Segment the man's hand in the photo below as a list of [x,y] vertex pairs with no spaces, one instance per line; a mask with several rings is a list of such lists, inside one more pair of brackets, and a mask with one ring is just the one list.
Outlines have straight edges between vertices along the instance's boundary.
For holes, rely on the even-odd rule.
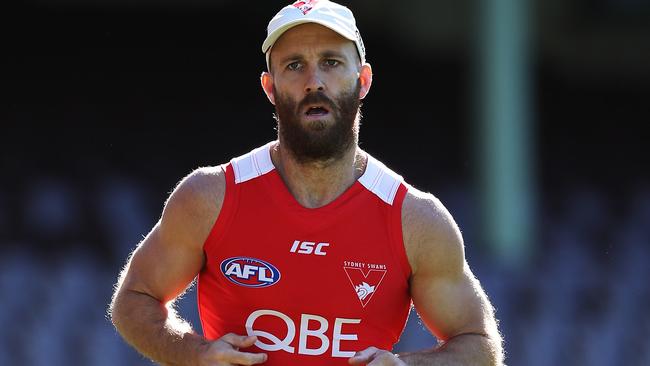
[[388,351],[379,349],[375,347],[370,347],[362,351],[356,353],[353,357],[348,360],[351,365],[359,365],[366,364],[369,366],[402,366],[406,364],[398,358],[398,356]]
[[266,353],[256,353],[240,352],[238,348],[246,348],[252,346],[258,338],[254,336],[247,336],[237,335],[233,333],[228,333],[219,339],[207,344],[200,357],[200,366],[221,366],[244,365],[251,365],[263,363],[268,359]]

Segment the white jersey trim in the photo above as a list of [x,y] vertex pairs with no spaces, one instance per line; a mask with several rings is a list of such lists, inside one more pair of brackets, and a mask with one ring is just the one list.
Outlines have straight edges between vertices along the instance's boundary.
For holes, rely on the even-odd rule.
[[[364,173],[358,180],[364,187],[376,195],[385,202],[392,205],[399,187],[403,180],[403,178],[388,168],[382,163],[367,153],[368,158],[367,165]],[[231,160],[235,177],[235,184],[242,183],[261,176],[275,169],[271,159],[270,148],[273,143],[273,141],[246,154]]]
[[403,181],[402,177],[388,168],[382,163],[367,153],[368,159],[366,170],[363,175],[359,178],[359,182],[365,187],[387,203],[392,205],[399,187]]
[[239,157],[232,159],[231,162],[235,176],[235,183],[239,184],[263,175],[275,169],[270,156],[270,147],[273,142],[271,142]]

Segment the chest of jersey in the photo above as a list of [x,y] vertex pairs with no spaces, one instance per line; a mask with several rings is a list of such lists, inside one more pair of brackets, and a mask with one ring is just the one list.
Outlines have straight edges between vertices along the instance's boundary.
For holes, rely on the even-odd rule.
[[[228,184],[222,213],[205,245],[206,265],[199,278],[199,308],[206,338],[215,339],[229,332],[259,336],[250,352],[267,352],[269,365],[304,364],[347,364],[347,358],[369,346],[390,349],[398,339],[409,311],[408,277],[396,208],[388,205],[358,182],[332,203],[318,209],[308,209],[299,205],[288,192],[276,172],[271,171],[255,179],[238,184]],[[227,166],[227,175],[234,179],[234,167]]]

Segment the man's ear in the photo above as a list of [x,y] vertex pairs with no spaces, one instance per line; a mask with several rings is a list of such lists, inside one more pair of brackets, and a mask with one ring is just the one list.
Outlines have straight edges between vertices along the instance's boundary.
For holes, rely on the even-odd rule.
[[372,84],[372,69],[370,64],[366,63],[361,66],[359,74],[359,78],[361,85],[359,97],[360,99],[364,99],[369,92]]
[[275,105],[275,98],[273,84],[273,79],[272,75],[268,72],[263,72],[261,75],[260,82],[261,80],[261,85],[267,97],[272,104]]

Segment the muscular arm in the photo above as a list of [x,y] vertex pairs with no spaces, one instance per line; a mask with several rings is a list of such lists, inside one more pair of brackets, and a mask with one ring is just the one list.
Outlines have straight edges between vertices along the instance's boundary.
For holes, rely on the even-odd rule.
[[248,347],[254,343],[254,337],[244,337],[230,334],[215,342],[210,342],[193,332],[189,324],[176,316],[171,305],[198,274],[204,263],[203,245],[220,210],[225,190],[225,178],[221,168],[202,168],[192,173],[181,182],[170,196],[163,211],[162,217],[137,248],[126,265],[117,283],[110,309],[112,321],[124,339],[145,356],[165,365],[230,365],[229,360],[237,360],[238,364],[253,364],[266,358],[263,354],[255,355],[236,351],[237,347]]
[[413,302],[425,325],[442,342],[440,346],[426,350],[400,354],[398,359],[389,352],[371,347],[359,353],[350,360],[350,364],[387,365],[436,365],[441,366],[482,365],[503,366],[502,345],[492,307],[480,284],[471,271],[465,259],[462,238],[459,230],[450,214],[439,201],[432,196],[411,189],[404,202],[402,218],[406,251],[412,270],[410,285]]
[[403,220],[405,243],[412,268],[411,287],[411,294],[414,304],[424,323],[442,342],[441,346],[431,350],[401,355],[401,359],[411,365],[431,364],[440,365],[502,365],[503,361],[501,339],[499,335],[492,305],[465,260],[463,243],[461,234],[451,215],[437,199],[430,195],[411,190],[404,203],[403,212]]

